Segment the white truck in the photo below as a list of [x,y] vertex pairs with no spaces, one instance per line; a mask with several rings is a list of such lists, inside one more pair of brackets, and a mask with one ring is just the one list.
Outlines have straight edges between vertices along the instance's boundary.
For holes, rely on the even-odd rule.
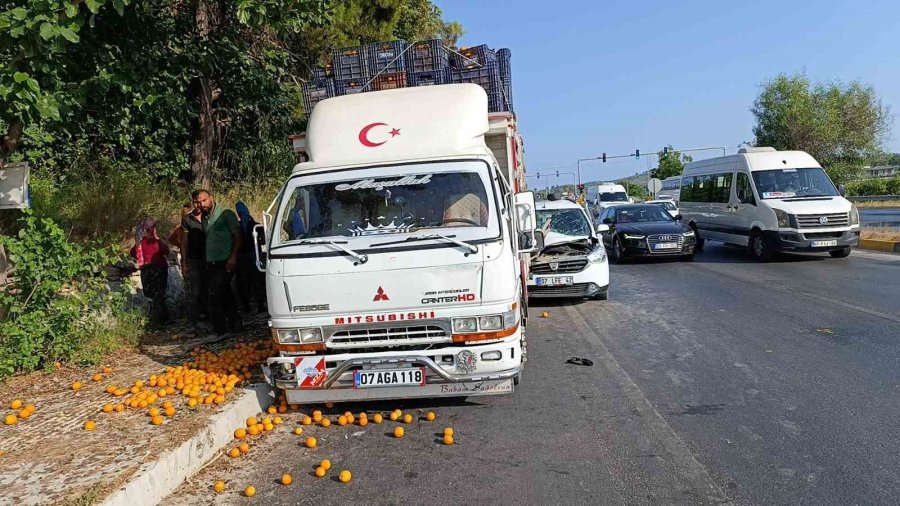
[[286,391],[288,402],[297,404],[383,399],[510,394],[521,376],[526,359],[525,333],[527,254],[540,246],[541,236],[536,233],[534,194],[524,191],[521,141],[512,114],[487,114],[487,94],[476,84],[456,84],[382,91],[331,98],[320,102],[311,114],[306,135],[293,137],[294,148],[305,153],[308,161],[298,164],[264,217],[266,282],[272,335],[278,356],[269,358],[263,370],[268,382]]

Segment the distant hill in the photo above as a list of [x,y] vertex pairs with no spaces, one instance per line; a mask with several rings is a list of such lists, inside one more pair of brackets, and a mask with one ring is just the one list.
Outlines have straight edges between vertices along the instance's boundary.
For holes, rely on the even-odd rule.
[[[627,177],[624,177],[612,180],[612,182],[623,184],[627,181],[634,185],[645,187],[650,177],[650,170]],[[604,182],[610,182],[610,180],[606,180],[585,182],[586,186],[598,185]]]

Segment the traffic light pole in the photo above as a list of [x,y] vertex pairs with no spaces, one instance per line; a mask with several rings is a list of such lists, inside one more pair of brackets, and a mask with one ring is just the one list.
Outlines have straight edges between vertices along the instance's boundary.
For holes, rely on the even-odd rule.
[[[643,152],[640,150],[635,150],[635,153],[624,155],[617,155],[607,156],[605,152],[601,157],[582,158],[577,160],[577,185],[582,183],[580,170],[582,162],[597,160],[601,160],[605,163],[609,159],[634,158],[639,159],[641,154],[650,155],[654,155],[658,157],[661,153],[665,155],[666,151],[660,152]],[[726,147],[722,146],[717,146],[713,147],[705,147],[685,149],[675,150],[673,147],[673,151],[677,151],[681,153],[715,150],[722,150],[723,156],[726,156]]]

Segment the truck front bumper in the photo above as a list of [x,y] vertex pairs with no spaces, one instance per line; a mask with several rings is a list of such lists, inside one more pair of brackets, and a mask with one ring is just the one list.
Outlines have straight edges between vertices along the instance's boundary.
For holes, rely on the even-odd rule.
[[[413,398],[487,395],[513,393],[515,378],[521,373],[523,352],[520,331],[512,336],[492,343],[466,346],[451,346],[430,350],[402,352],[353,353],[277,357],[269,358],[263,370],[267,383],[285,390],[288,402],[295,404]],[[425,369],[425,384],[420,386],[389,386],[365,388],[355,388],[353,371],[421,367]],[[325,378],[315,387],[300,386],[306,377],[303,371],[297,371],[298,360],[325,359]]]

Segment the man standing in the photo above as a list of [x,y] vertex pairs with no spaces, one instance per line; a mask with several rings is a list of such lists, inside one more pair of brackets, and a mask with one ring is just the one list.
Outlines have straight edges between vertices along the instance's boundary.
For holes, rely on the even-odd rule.
[[189,317],[195,331],[199,331],[199,323],[207,318],[208,306],[208,280],[206,260],[206,239],[203,227],[202,210],[198,201],[200,190],[192,192],[192,209],[183,219],[181,224],[182,232],[181,244],[182,256],[182,274],[188,283],[189,291]]
[[210,319],[216,332],[220,337],[230,331],[235,332],[242,330],[242,325],[230,286],[237,265],[239,252],[242,245],[242,236],[238,219],[234,212],[216,203],[212,195],[206,190],[198,190],[195,202],[203,211],[202,225],[206,238],[205,243],[210,304]]

